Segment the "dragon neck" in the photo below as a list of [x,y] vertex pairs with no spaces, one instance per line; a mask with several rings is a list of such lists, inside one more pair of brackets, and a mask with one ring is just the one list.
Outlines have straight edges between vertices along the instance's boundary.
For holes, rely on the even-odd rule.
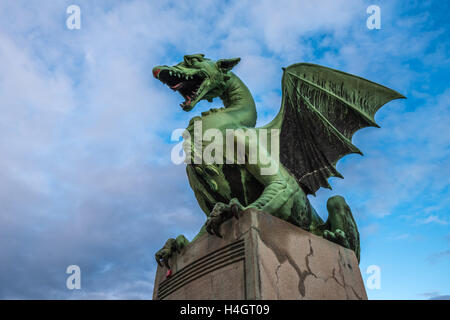
[[256,124],[256,120],[257,116],[255,103],[250,91],[244,83],[237,76],[230,72],[230,79],[226,81],[226,88],[224,92],[220,97],[223,102],[225,109],[221,109],[221,112],[224,112],[233,117],[234,122],[236,122],[240,125],[250,127],[254,127]]

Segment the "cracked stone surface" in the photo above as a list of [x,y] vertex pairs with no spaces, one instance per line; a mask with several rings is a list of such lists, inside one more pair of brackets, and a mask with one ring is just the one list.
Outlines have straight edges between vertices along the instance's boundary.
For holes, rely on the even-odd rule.
[[257,215],[253,228],[257,232],[261,287],[261,299],[367,299],[366,293],[356,257],[352,251],[269,215],[258,213],[252,213]]
[[[284,300],[313,299],[367,299],[366,293],[355,254],[350,250],[310,233],[280,219],[253,209],[240,213],[240,219],[227,221],[221,228],[222,239],[209,235],[205,235],[187,246],[182,253],[174,256],[171,261],[172,270],[174,275],[207,256],[239,240],[243,240],[245,244],[245,254],[243,261],[214,270],[198,270],[203,274],[172,293],[163,299],[280,299]],[[154,298],[157,298],[158,285],[165,280],[166,269],[159,267],[156,274]]]

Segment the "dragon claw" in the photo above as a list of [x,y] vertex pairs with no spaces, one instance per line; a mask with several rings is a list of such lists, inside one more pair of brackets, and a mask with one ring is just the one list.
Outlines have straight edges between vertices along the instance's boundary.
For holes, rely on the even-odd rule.
[[163,248],[162,249],[158,251],[155,255],[155,258],[157,262],[160,267],[167,266],[165,267],[169,268],[169,264],[168,261],[170,257],[170,255],[167,249]]
[[156,261],[160,267],[166,266],[165,267],[169,269],[170,269],[169,260],[174,253],[176,252],[180,254],[182,250],[189,242],[182,234],[175,239],[171,238],[167,240],[163,248],[156,252],[155,257]]
[[233,217],[239,220],[239,212],[244,208],[237,199],[232,199],[228,205],[220,202],[216,203],[207,220],[205,224],[206,231],[211,235],[215,235],[222,238],[219,230],[222,223],[229,219]]
[[239,215],[240,209],[238,205],[234,204],[231,207],[231,209],[233,216],[236,220],[239,220]]
[[222,203],[216,203],[209,217],[206,222],[206,230],[209,234],[218,236],[218,237],[222,238],[222,237],[219,230],[220,226],[226,219],[225,214],[228,213],[228,209],[226,205]]

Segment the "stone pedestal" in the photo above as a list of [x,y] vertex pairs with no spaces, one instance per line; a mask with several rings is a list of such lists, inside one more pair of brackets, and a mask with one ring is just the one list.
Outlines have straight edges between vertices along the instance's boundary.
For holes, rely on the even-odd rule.
[[367,299],[367,297],[355,254],[350,250],[307,232],[289,223],[265,213],[252,209],[240,213],[240,220],[232,219],[221,225],[222,239],[208,234],[204,235],[189,245],[179,254],[175,254],[171,259],[171,275],[166,277],[167,270],[164,266],[157,269],[154,287],[153,299],[186,299],[190,300],[201,299],[232,299],[239,300],[280,299],[285,300],[296,299]]

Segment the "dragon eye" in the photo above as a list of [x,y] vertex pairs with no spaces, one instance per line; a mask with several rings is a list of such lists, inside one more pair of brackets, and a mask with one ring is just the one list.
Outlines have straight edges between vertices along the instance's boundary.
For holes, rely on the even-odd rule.
[[202,60],[204,55],[202,54],[194,54],[192,55],[188,55],[184,56],[184,60],[185,64],[190,66]]
[[191,58],[189,58],[185,57],[184,62],[185,60],[185,65],[186,63],[189,67],[190,66],[196,63],[197,61],[198,63],[198,59],[196,58],[189,57]]

